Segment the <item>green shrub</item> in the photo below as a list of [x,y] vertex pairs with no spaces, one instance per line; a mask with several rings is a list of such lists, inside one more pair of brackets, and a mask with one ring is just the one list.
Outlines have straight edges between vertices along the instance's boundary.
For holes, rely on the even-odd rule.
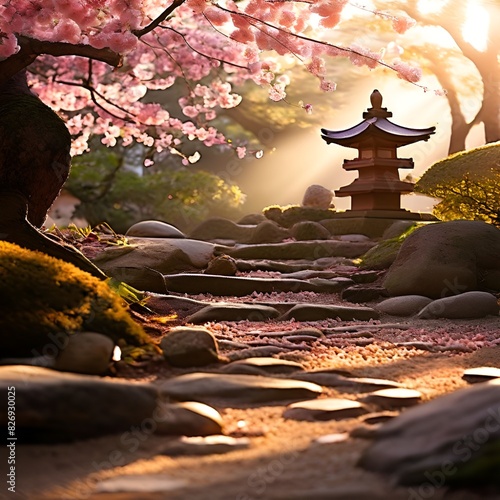
[[273,221],[283,227],[289,228],[298,222],[307,221],[319,222],[320,221],[333,218],[336,214],[335,209],[322,209],[292,205],[283,207],[277,206],[271,206],[264,209],[263,213],[268,219]]
[[432,165],[415,185],[415,192],[442,199],[434,208],[434,215],[444,221],[457,219],[480,220],[500,226],[500,143],[494,143],[467,151],[457,153]]

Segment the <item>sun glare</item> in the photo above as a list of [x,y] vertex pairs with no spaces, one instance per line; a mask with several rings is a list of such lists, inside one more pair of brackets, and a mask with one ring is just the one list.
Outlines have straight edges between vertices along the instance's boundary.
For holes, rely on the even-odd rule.
[[473,2],[471,2],[468,7],[467,12],[467,20],[462,28],[462,34],[465,40],[475,47],[477,50],[482,51],[486,50],[487,46],[490,20],[487,10]]

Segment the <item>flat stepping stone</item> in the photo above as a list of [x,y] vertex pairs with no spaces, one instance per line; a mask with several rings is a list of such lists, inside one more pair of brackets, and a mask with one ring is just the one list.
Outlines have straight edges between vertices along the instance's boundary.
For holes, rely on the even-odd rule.
[[474,368],[471,368],[464,371],[462,378],[471,384],[483,382],[497,378],[500,378],[500,368],[494,367],[478,367]]
[[369,425],[375,425],[383,423],[397,417],[400,413],[396,411],[383,411],[381,412],[377,412],[368,414],[360,419],[362,422]]
[[236,438],[224,435],[212,435],[214,436],[202,437],[195,436],[191,437],[183,436],[169,443],[162,450],[160,454],[172,456],[196,455],[224,454],[233,451],[245,449],[249,448],[250,444],[250,439],[243,437]]
[[372,241],[358,242],[349,242],[330,240],[314,240],[310,241],[306,241],[270,244],[248,245],[239,245],[233,248],[224,248],[225,253],[235,258],[246,259],[299,260],[297,259],[317,260],[319,255],[322,257],[345,257],[350,259],[359,257],[365,253],[376,244]]
[[398,388],[402,386],[397,382],[389,380],[363,377],[347,377],[340,374],[331,373],[320,371],[314,371],[310,372],[297,373],[293,375],[295,378],[312,382],[322,386],[333,387],[341,387],[352,388],[358,392],[363,392],[372,391],[376,389]]
[[275,401],[299,400],[315,398],[322,393],[322,388],[315,384],[300,380],[284,379],[251,375],[207,373],[190,373],[160,382],[157,386],[162,395],[181,401],[198,401],[207,403],[216,400],[230,405],[239,404],[269,403]]
[[[62,372],[34,366],[0,366],[0,391],[7,395],[8,387],[16,387],[16,436],[23,442],[62,442],[124,432],[152,418],[157,407],[157,389],[152,385],[133,382],[103,379],[99,377]],[[0,426],[7,427],[7,411],[0,415]]]
[[[227,354],[226,357],[230,362],[234,362],[234,361],[257,357],[270,357],[274,355],[289,351],[289,348],[268,345],[266,346],[253,347],[233,352]],[[252,367],[248,366],[246,372],[250,374],[262,374],[264,373],[260,368],[256,367]],[[239,372],[243,374],[243,370]]]
[[249,295],[255,292],[260,293],[287,292],[299,292],[308,291],[320,293],[336,293],[348,286],[351,281],[344,278],[337,280],[323,280],[317,283],[296,279],[254,278],[214,275],[198,273],[183,273],[179,274],[172,274],[163,276],[166,289],[170,292],[197,294],[205,293],[217,296],[235,296],[239,297]]
[[228,303],[223,304],[217,303],[208,305],[186,318],[186,323],[201,324],[212,321],[241,321],[246,320],[259,322],[278,317],[280,313],[274,308],[267,306],[242,304],[236,303],[232,304]]
[[373,309],[368,307],[329,306],[325,305],[297,304],[284,314],[279,320],[284,321],[294,319],[297,321],[318,321],[328,319],[333,319],[338,318],[344,321],[359,320],[366,321],[379,318],[379,313]]
[[368,403],[373,403],[380,407],[387,409],[406,407],[415,405],[419,403],[422,397],[422,393],[416,390],[401,388],[392,388],[388,389],[382,389],[374,392],[366,396],[363,400]]
[[119,476],[103,480],[96,484],[95,493],[124,493],[131,492],[138,493],[163,492],[172,491],[189,486],[187,481],[176,478],[170,477],[164,474],[140,474],[136,475],[129,475]]
[[351,287],[347,287],[342,291],[341,296],[342,299],[351,302],[355,303],[370,302],[378,299],[387,292],[384,287],[379,286],[375,286],[369,287],[362,285],[356,285]]
[[292,404],[288,406],[283,414],[284,418],[295,420],[314,421],[340,420],[342,419],[355,418],[368,412],[366,408],[363,404],[353,400],[333,398],[319,399],[312,401],[303,401]]
[[318,338],[324,337],[323,333],[320,329],[312,327],[303,327],[305,328],[300,328],[296,330],[290,331],[263,332],[260,331],[256,332],[251,332],[252,335],[256,335],[260,337],[282,337],[299,335],[303,335],[312,336]]
[[299,363],[283,359],[279,359],[270,357],[257,357],[253,358],[249,358],[235,361],[227,365],[222,370],[229,373],[249,373],[244,371],[239,372],[238,370],[242,368],[244,370],[248,368],[257,368],[260,372],[270,374],[285,374],[294,373],[298,371],[303,371],[304,367]]

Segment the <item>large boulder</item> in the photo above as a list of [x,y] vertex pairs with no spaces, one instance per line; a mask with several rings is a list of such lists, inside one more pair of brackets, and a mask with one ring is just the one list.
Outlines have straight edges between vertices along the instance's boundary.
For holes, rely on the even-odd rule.
[[130,245],[115,247],[107,249],[94,258],[93,262],[109,276],[126,283],[138,289],[165,294],[166,290],[162,275],[172,273],[198,270],[206,267],[214,255],[214,244],[195,240],[179,238],[129,238]]
[[474,290],[485,290],[500,291],[500,230],[489,224],[479,221],[458,220],[433,224],[420,228],[407,237],[402,246],[395,261],[390,268],[383,284],[391,296],[415,294],[435,298],[440,298]]
[[220,240],[232,240],[238,242],[248,242],[252,238],[255,226],[251,225],[240,225],[228,219],[220,217],[213,217],[205,220],[192,230],[189,236],[194,239],[207,241]]

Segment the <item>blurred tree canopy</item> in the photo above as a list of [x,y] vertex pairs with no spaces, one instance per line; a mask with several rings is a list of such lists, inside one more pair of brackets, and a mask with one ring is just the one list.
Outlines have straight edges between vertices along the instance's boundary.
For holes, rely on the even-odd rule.
[[[143,163],[127,156],[124,148],[117,147],[112,149],[101,147],[90,152],[73,158],[71,175],[66,185],[67,189],[82,201],[74,216],[85,218],[92,227],[106,221],[116,232],[125,232],[133,223],[147,219],[163,220],[185,231],[197,224],[208,216],[233,216],[238,213],[245,197],[238,186],[229,183],[218,176],[192,167],[157,163],[153,167],[138,169],[130,166]],[[141,155],[140,151],[134,153]]]
[[434,215],[443,220],[463,219],[476,220],[482,220],[500,227],[500,143],[493,143],[464,152],[456,153],[430,167],[415,185],[415,191],[437,198],[442,199],[434,208]]

